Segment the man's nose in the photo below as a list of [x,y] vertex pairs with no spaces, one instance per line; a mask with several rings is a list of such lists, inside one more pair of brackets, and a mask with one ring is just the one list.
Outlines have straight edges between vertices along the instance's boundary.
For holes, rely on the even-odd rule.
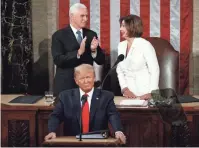
[[86,84],[88,82],[88,78],[85,78],[84,81]]
[[89,20],[88,19],[87,15],[86,17],[85,15],[83,19],[85,20],[83,21],[85,21]]

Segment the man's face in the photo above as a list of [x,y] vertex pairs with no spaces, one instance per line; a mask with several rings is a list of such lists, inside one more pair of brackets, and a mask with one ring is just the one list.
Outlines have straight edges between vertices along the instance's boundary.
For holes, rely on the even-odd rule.
[[86,92],[92,91],[90,90],[94,87],[95,77],[94,72],[92,71],[81,71],[80,73],[76,74],[75,79],[76,84],[85,92],[88,93]]
[[72,20],[72,22],[78,30],[79,29],[86,27],[88,19],[88,12],[86,8],[80,8],[76,13],[72,14],[71,18]]

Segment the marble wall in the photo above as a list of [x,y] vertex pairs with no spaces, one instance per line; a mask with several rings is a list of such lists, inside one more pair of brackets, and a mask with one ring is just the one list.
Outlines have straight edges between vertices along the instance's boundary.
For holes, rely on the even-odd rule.
[[1,60],[2,64],[1,71],[2,75],[1,79],[2,87],[1,91],[4,93],[22,93],[27,92],[29,86],[28,86],[31,74],[32,58],[32,31],[31,8],[31,0],[1,0],[1,56]]

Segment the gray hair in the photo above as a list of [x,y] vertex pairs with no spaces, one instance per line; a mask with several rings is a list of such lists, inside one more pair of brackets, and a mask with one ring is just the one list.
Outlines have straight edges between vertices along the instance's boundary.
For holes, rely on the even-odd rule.
[[72,13],[73,14],[77,12],[79,8],[80,9],[83,8],[87,9],[87,8],[84,4],[80,3],[76,3],[74,4],[70,7],[69,14],[70,17]]
[[95,74],[94,67],[92,65],[88,64],[82,64],[74,68],[74,76],[75,78],[77,74],[78,75],[81,71],[93,72],[95,76]]

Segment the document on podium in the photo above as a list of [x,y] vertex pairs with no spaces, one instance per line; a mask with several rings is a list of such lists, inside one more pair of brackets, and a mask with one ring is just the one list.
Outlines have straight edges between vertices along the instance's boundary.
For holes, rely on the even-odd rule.
[[120,105],[128,106],[135,107],[148,107],[148,101],[146,100],[140,100],[139,98],[133,99],[128,99],[130,98],[126,99],[128,98],[125,99],[120,102]]
[[[101,131],[96,131],[85,133],[82,134],[82,139],[107,139],[109,135],[108,131],[109,133],[109,130],[99,130]],[[76,138],[79,139],[80,137],[80,135],[76,135]]]

